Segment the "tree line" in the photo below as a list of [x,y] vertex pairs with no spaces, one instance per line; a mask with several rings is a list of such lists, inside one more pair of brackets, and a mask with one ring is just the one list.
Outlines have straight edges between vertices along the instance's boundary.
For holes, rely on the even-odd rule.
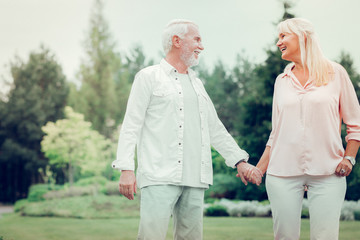
[[[113,38],[103,14],[103,2],[96,0],[91,13],[90,28],[82,45],[87,56],[82,60],[77,76],[81,83],[80,87],[66,80],[61,67],[52,51],[43,46],[31,53],[27,62],[17,57],[10,63],[10,71],[12,80],[10,92],[0,99],[0,202],[13,202],[26,196],[30,185],[44,182],[61,184],[89,176],[102,175],[111,180],[117,180],[119,174],[111,169],[110,164],[115,157],[118,132],[125,113],[126,103],[135,74],[141,69],[155,62],[146,58],[140,46],[134,47],[128,55],[116,52],[116,42]],[[196,67],[199,76],[213,101],[221,120],[240,146],[250,154],[250,163],[256,164],[263,151],[271,129],[271,108],[274,82],[278,74],[282,72],[287,63],[282,60],[280,53],[274,46],[266,50],[267,57],[264,62],[256,64],[239,54],[233,67],[225,66],[219,59],[211,69],[202,64]],[[226,167],[221,156],[213,150],[213,161],[216,184],[225,184],[230,198],[251,199],[261,200],[267,198],[264,187],[233,185],[234,179],[230,179],[226,185],[226,177],[235,175],[234,170]],[[346,53],[341,53],[337,61],[346,68],[354,84],[358,98],[360,95],[360,75],[355,70],[351,56]],[[360,168],[358,163],[352,173],[347,179],[348,185],[347,199],[360,199]],[[284,14],[280,20],[295,16],[289,12],[290,5],[284,1]]]

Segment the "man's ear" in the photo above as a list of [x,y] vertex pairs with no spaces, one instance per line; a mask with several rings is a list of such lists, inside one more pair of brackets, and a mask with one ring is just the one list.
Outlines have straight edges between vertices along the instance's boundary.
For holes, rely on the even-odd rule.
[[172,43],[174,47],[179,48],[180,48],[180,44],[181,38],[179,36],[175,35],[172,37]]

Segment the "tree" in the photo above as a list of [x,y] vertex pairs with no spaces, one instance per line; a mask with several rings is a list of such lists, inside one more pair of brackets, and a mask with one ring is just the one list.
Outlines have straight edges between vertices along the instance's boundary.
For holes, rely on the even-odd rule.
[[[270,47],[267,51],[267,58],[264,63],[256,66],[251,84],[248,87],[251,93],[246,95],[241,102],[242,108],[242,121],[240,121],[239,129],[240,135],[239,143],[247,150],[251,157],[250,162],[254,164],[259,160],[264,149],[271,130],[272,99],[275,80],[278,75],[283,71],[288,62],[281,59],[281,53],[276,47]],[[292,5],[289,1],[283,1],[284,11],[283,18],[279,21],[294,17],[294,15],[288,12]],[[275,46],[276,40],[275,39],[274,46]]]
[[[355,69],[353,64],[353,60],[349,54],[344,52],[341,52],[338,62],[345,68],[354,86],[358,99],[359,101],[360,99],[360,74],[357,73]],[[360,199],[360,165],[356,164],[353,168],[352,172],[347,178],[347,186],[346,199],[351,200],[356,200]],[[346,132],[346,128],[345,124],[342,124],[343,145],[346,146],[345,137],[347,133]],[[356,161],[359,162],[359,160]]]
[[40,150],[40,142],[44,134],[40,128],[48,121],[55,121],[63,116],[63,109],[67,99],[68,90],[62,70],[55,57],[49,50],[42,46],[39,51],[31,52],[28,62],[24,62],[18,57],[10,64],[11,74],[13,81],[12,87],[7,97],[8,101],[0,103],[0,201],[13,201],[26,196],[28,187],[32,184],[40,181],[38,169],[46,167],[47,161]]
[[81,106],[76,106],[75,110],[79,111],[85,115],[85,119],[92,123],[93,128],[106,136],[110,136],[116,127],[116,113],[118,106],[115,88],[115,78],[121,67],[120,55],[115,52],[115,42],[110,34],[108,25],[103,15],[103,11],[104,5],[101,0],[96,0],[92,11],[91,18],[89,35],[84,44],[86,54],[86,58],[81,63],[79,75],[81,82],[81,86],[78,97],[83,99]]
[[63,170],[69,181],[70,185],[72,185],[74,181],[74,172],[75,168],[79,168],[82,173],[87,172],[91,174],[99,176],[104,171],[106,166],[114,151],[112,143],[107,139],[96,131],[91,129],[91,123],[84,121],[84,115],[74,112],[70,106],[65,108],[66,119],[57,120],[56,122],[48,122],[42,129],[46,134],[41,142],[42,150],[49,159],[49,164],[56,168],[59,168]]

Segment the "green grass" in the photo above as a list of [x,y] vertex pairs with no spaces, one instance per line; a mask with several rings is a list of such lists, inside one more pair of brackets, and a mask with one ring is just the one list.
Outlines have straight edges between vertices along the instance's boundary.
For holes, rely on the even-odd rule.
[[107,196],[100,194],[94,196],[82,196],[66,198],[54,199],[45,201],[33,202],[20,202],[15,205],[15,209],[19,209],[21,215],[27,216],[48,217],[57,217],[80,218],[114,218],[139,217],[139,198],[137,197],[135,201],[130,201],[122,196]]
[[[112,219],[86,219],[64,218],[34,217],[22,217],[16,214],[5,214],[0,220],[0,239],[7,240],[100,240],[111,240],[118,239],[125,240],[136,239],[139,217]],[[204,217],[204,240],[218,240],[222,239],[231,240],[266,240],[273,239],[271,218],[238,218],[224,217],[218,218]],[[360,221],[350,221],[348,222],[342,221],[340,225],[340,240],[351,240],[358,239],[360,235]],[[301,239],[309,239],[309,219],[302,219]],[[172,223],[170,223],[167,239],[172,239]]]

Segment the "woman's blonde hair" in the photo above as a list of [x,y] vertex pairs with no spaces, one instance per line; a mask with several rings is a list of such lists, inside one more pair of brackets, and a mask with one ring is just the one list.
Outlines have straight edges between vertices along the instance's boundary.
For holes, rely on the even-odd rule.
[[[299,40],[300,49],[301,55],[301,59],[303,66],[308,68],[309,74],[314,80],[315,84],[318,86],[325,85],[329,82],[330,78],[330,73],[334,71],[330,61],[324,56],[320,47],[319,42],[317,36],[314,31],[312,23],[305,19],[299,18],[292,18],[283,21],[278,24],[278,33],[293,33],[297,35]],[[293,66],[293,64],[290,65]]]

